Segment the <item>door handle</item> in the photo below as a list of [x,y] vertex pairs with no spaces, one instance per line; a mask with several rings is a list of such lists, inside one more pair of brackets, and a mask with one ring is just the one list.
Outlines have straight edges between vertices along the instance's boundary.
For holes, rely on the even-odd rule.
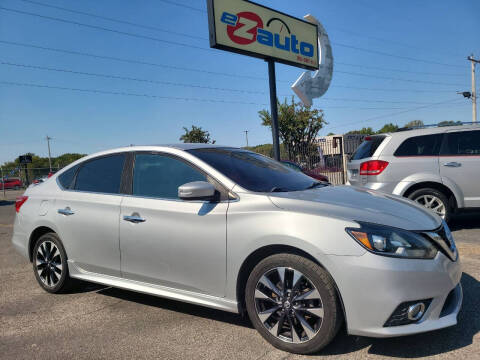
[[133,216],[123,216],[123,220],[134,223],[139,223],[147,221],[145,219],[140,217],[141,216],[137,216],[131,215]]
[[71,215],[76,214],[68,207],[67,207],[63,209],[59,209],[56,211],[60,214],[68,216]]
[[443,166],[450,167],[461,167],[461,163],[455,162],[446,162],[448,163],[444,163]]

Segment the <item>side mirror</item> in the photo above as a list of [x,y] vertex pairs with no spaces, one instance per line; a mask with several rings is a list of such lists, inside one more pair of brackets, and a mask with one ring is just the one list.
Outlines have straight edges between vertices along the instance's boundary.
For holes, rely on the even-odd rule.
[[178,197],[183,200],[210,200],[214,198],[215,192],[216,190],[214,186],[208,182],[204,181],[194,181],[196,182],[191,182],[181,185],[178,189]]

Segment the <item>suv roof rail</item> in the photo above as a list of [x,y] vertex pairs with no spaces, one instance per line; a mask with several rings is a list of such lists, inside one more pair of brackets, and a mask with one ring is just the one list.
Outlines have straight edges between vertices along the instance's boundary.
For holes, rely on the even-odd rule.
[[445,124],[439,124],[441,123],[435,124],[430,124],[418,126],[404,127],[398,129],[394,132],[398,132],[405,131],[419,129],[434,127],[446,127],[450,126],[469,125],[479,125],[479,123],[475,122],[463,122],[457,121],[457,122]]

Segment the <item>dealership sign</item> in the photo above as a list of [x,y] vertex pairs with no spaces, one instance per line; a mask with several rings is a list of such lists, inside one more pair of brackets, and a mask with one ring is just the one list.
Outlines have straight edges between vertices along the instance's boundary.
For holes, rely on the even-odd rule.
[[208,10],[210,37],[210,43],[211,47],[234,52],[265,59],[269,59],[286,64],[313,70],[317,70],[319,66],[318,32],[316,24],[299,19],[260,5],[244,0],[208,0]]

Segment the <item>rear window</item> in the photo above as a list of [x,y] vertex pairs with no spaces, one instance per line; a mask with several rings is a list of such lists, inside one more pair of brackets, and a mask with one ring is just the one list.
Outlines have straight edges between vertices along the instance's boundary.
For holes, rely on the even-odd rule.
[[381,143],[382,143],[386,136],[382,135],[378,135],[380,136],[369,136],[365,138],[365,139],[357,149],[352,156],[351,160],[358,160],[370,157],[372,157],[375,152]]
[[394,154],[394,156],[438,156],[440,148],[443,134],[435,134],[433,135],[416,136],[406,139],[397,149]]

